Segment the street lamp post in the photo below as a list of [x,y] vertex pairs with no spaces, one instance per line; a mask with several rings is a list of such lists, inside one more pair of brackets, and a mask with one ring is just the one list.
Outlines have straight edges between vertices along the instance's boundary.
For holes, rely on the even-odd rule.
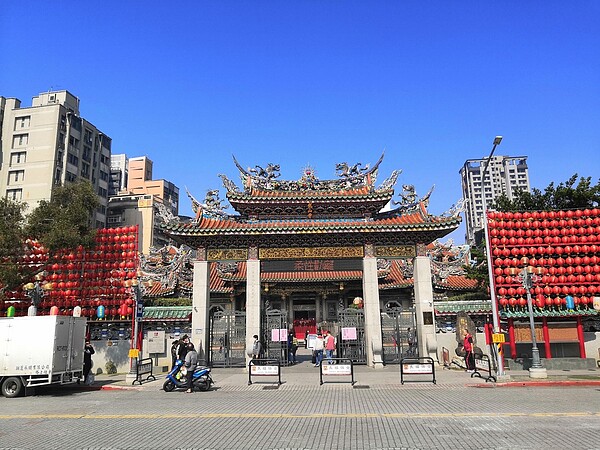
[[44,277],[44,273],[40,273],[35,276],[35,283],[31,282],[24,285],[23,288],[31,300],[31,304],[28,309],[28,316],[37,316],[37,308],[42,299],[45,295],[46,291],[50,290],[52,286],[50,283],[42,284]]
[[132,317],[132,337],[130,355],[130,369],[128,377],[132,375],[135,377],[136,373],[138,346],[138,329],[139,323],[138,312],[138,308],[141,303],[142,294],[140,285],[137,279],[135,279],[130,281],[130,285],[134,298],[134,305]]
[[530,378],[547,378],[547,374],[546,369],[542,367],[535,332],[531,291],[535,282],[540,281],[541,268],[535,268],[528,265],[528,261],[525,257],[521,260],[524,266],[522,270],[517,273],[518,269],[514,268],[511,269],[511,275],[513,275],[515,280],[521,283],[526,292],[529,317],[532,346],[532,364],[529,370],[530,374]]
[[[487,221],[487,206],[485,194],[484,178],[493,155],[497,147],[501,142],[503,138],[502,136],[495,136],[493,143],[493,147],[488,157],[481,173],[482,217],[481,222],[483,226],[486,245],[486,255],[490,293],[492,309],[492,314],[494,333],[500,333],[499,314],[497,300],[494,287],[494,278],[492,266],[490,242]],[[504,376],[504,363],[502,353],[501,351],[496,352],[497,364],[497,376]]]

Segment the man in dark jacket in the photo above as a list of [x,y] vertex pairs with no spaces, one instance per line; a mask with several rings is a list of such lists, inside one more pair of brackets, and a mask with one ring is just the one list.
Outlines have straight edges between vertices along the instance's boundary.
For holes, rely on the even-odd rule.
[[91,357],[95,352],[94,348],[91,345],[90,340],[85,340],[84,354],[83,373],[84,383],[87,382],[88,377],[92,367],[92,361]]
[[182,361],[185,361],[185,357],[188,350],[188,345],[190,342],[189,338],[187,334],[185,334],[179,341],[179,346],[177,354],[178,355],[178,359]]

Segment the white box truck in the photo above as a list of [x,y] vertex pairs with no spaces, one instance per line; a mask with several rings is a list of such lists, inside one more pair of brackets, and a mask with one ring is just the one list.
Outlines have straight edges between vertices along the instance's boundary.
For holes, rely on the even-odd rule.
[[24,317],[0,318],[0,386],[2,394],[6,397],[15,397],[21,395],[26,388],[52,384],[65,384],[77,382],[83,377],[83,360],[86,326],[86,319],[82,317],[62,316],[28,316]]

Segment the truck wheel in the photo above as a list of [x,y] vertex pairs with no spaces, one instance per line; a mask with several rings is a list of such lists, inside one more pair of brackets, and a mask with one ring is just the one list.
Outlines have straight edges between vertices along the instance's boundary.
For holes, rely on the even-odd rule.
[[23,389],[23,383],[19,377],[10,377],[5,379],[2,385],[2,395],[7,398],[13,398],[18,396],[22,393]]
[[163,385],[163,390],[167,392],[170,392],[174,390],[175,386],[175,384],[170,380],[166,380],[164,384]]

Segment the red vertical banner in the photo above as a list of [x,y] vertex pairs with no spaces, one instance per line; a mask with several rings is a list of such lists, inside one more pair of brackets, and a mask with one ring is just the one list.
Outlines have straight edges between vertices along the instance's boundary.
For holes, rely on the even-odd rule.
[[515,338],[514,321],[511,317],[509,320],[508,318],[508,324],[509,340],[511,356],[512,360],[517,358],[516,343]]
[[551,359],[552,357],[551,351],[550,338],[547,318],[543,317],[545,318],[542,318],[542,326],[544,342],[545,352],[545,358],[547,359]]
[[580,356],[582,358],[586,358],[585,343],[584,333],[583,329],[583,325],[581,317],[577,317],[577,332],[579,344]]

